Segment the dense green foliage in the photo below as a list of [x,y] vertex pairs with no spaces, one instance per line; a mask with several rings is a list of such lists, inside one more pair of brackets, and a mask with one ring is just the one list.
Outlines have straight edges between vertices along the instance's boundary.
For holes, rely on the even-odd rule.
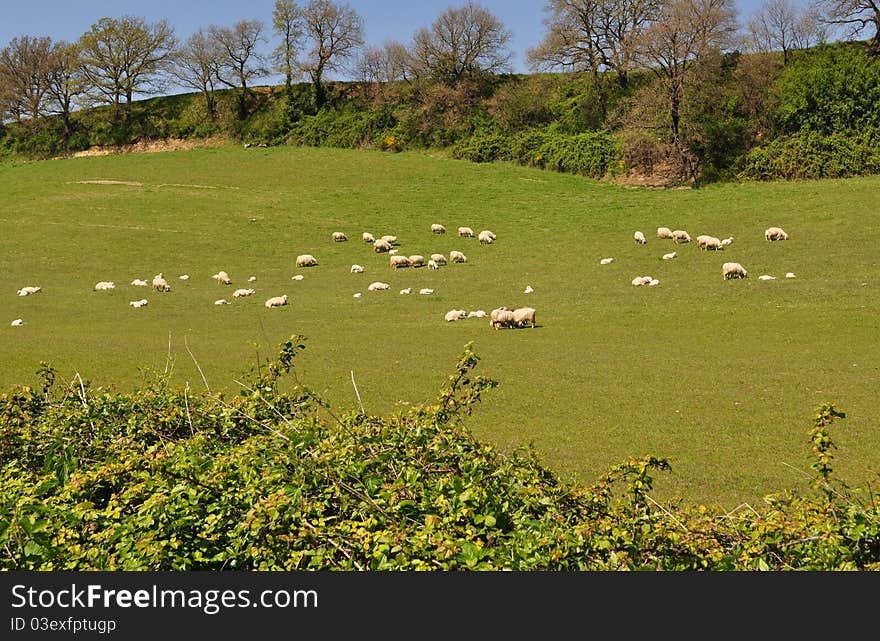
[[671,469],[667,460],[651,456],[624,461],[585,489],[564,485],[527,448],[506,456],[471,436],[465,421],[495,382],[472,373],[479,360],[468,344],[436,400],[384,418],[353,410],[337,414],[319,396],[300,383],[284,389],[297,353],[306,347],[302,336],[292,336],[233,398],[172,388],[161,373],[132,395],[78,384],[58,389],[51,366],[41,368],[42,388],[20,387],[0,396],[0,569],[40,570],[726,570],[880,570],[880,502],[876,493],[861,497],[832,476],[832,425],[845,415],[830,404],[819,407],[810,433],[816,493],[805,497],[786,492],[767,498],[765,506],[725,513],[703,506],[662,505],[651,497],[654,475]]

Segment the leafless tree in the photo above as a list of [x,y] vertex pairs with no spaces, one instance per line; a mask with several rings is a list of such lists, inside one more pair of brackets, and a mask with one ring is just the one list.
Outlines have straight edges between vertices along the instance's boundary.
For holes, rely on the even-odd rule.
[[799,6],[794,0],[766,0],[746,24],[747,43],[753,52],[766,53],[773,51],[782,51],[784,64],[788,63],[790,52],[794,50],[805,49],[825,39],[825,34],[820,23],[820,18],[815,8]]
[[488,73],[508,72],[511,54],[507,47],[512,35],[502,22],[486,9],[470,1],[458,8],[450,7],[440,14],[430,27],[418,30],[414,36],[411,52],[414,67],[418,75],[442,80],[453,84],[463,78]]
[[380,47],[369,47],[363,50],[357,64],[357,76],[363,83],[384,83],[407,79],[411,63],[409,59],[409,53],[405,45],[397,41],[387,41]]
[[195,32],[175,51],[171,71],[180,86],[200,91],[205,101],[206,113],[210,119],[216,118],[216,101],[215,94],[219,64],[223,53],[217,41],[203,28]]
[[0,83],[3,87],[7,114],[20,122],[23,118],[36,119],[45,114],[47,109],[47,95],[49,90],[48,75],[51,41],[50,37],[34,37],[25,35],[13,38],[7,46],[0,51]]
[[265,42],[263,22],[258,20],[241,20],[231,28],[211,25],[207,32],[220,52],[214,75],[221,84],[234,89],[239,89],[237,101],[238,118],[243,120],[247,115],[252,93],[249,83],[253,80],[267,76],[269,72],[264,58],[258,48],[261,43]]
[[50,53],[48,73],[48,95],[50,99],[49,108],[51,112],[60,115],[63,124],[65,141],[72,134],[71,115],[75,101],[86,93],[87,87],[82,71],[80,52],[76,44],[61,41],[54,44]]
[[880,2],[876,0],[816,0],[816,8],[825,23],[836,26],[844,30],[848,37],[855,38],[867,32],[871,36],[870,49],[876,55],[880,55]]
[[276,0],[273,12],[273,25],[274,33],[280,37],[281,41],[272,54],[277,67],[285,74],[285,86],[289,89],[292,85],[294,70],[296,66],[296,60],[303,35],[303,27],[302,8],[298,6],[294,0]]

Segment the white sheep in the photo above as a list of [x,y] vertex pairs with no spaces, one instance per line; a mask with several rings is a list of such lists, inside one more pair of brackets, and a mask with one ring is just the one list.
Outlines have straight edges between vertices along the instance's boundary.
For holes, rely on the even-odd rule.
[[402,295],[407,295],[411,294],[412,290],[412,288],[406,288],[399,291],[401,292],[398,292]]
[[140,299],[142,300],[134,301],[130,301],[129,304],[130,305],[135,308],[139,308],[147,305],[148,303],[147,299]]
[[425,265],[425,261],[424,256],[420,255],[412,255],[408,257],[409,265],[415,268],[422,267]]
[[767,241],[788,240],[788,235],[782,228],[778,227],[770,227],[764,231],[764,236]]
[[391,252],[392,248],[391,244],[386,240],[380,238],[373,243],[373,248],[376,253],[387,252]]
[[720,238],[704,235],[702,236],[698,236],[697,243],[700,250],[713,251],[721,251],[723,248]]
[[524,327],[529,326],[533,328],[536,326],[535,316],[536,310],[530,307],[513,309],[514,325],[518,327]]
[[255,290],[251,288],[245,289],[237,289],[233,294],[233,298],[239,298],[251,296],[255,293]]
[[367,287],[368,291],[382,291],[390,289],[390,285],[386,283],[380,282],[373,282]]
[[657,238],[664,239],[673,239],[673,235],[671,230],[666,227],[658,227],[656,233]]
[[419,290],[419,294],[422,295],[430,295],[434,293],[434,289],[428,288],[423,288]]
[[115,283],[111,281],[99,281],[93,288],[97,291],[104,290],[108,290],[115,289]]
[[293,275],[291,279],[296,281],[300,281],[304,280],[304,276],[302,274]]
[[458,235],[462,237],[473,237],[474,235],[473,229],[469,227],[458,227]]
[[643,232],[641,231],[636,231],[633,235],[634,240],[638,244],[645,244],[648,242],[647,241]]
[[600,260],[600,265],[607,265],[613,262],[614,260],[613,258],[609,257],[608,258],[604,258]]
[[660,284],[660,281],[657,279],[652,278],[647,284],[649,286],[656,286]]
[[534,288],[533,288],[529,285],[527,285],[523,293],[525,294],[529,294],[534,292]]
[[272,308],[284,306],[288,305],[288,296],[289,295],[285,294],[281,296],[272,297],[266,300],[264,304],[266,308]]
[[444,319],[448,322],[452,322],[467,318],[468,314],[466,310],[450,310],[445,314]]
[[332,233],[332,240],[336,242],[344,242],[348,240],[347,235],[342,232],[337,231]]
[[389,260],[389,264],[392,268],[396,269],[401,268],[405,268],[410,266],[410,259],[406,256],[396,255],[392,255]]
[[161,273],[160,273],[153,277],[152,282],[152,286],[154,290],[161,292],[167,292],[171,291],[171,287]]
[[651,276],[641,276],[633,279],[631,282],[633,286],[641,286],[649,284],[653,279]]
[[140,279],[135,279],[129,283],[133,286],[139,286],[144,287],[149,286],[149,284],[146,280]]
[[468,318],[484,318],[488,315],[487,314],[484,310],[475,310],[468,312],[467,317]]
[[662,256],[662,260],[671,260],[676,258],[677,256],[677,252],[669,252],[671,253],[667,253]]
[[399,249],[395,248],[391,248],[387,253],[388,253],[391,255],[396,255],[399,253]]
[[450,259],[452,263],[467,263],[467,257],[461,252],[453,249],[450,253]]
[[431,229],[432,233],[439,234],[443,234],[446,232],[446,228],[441,224],[436,223],[431,225]]
[[354,294],[353,293],[353,298],[360,298],[362,295],[362,293],[358,292]]
[[505,307],[501,307],[492,310],[490,313],[490,327],[496,330],[502,327],[507,327],[512,326],[515,322],[515,317],[512,309]]
[[438,266],[442,266],[447,265],[447,258],[443,254],[439,253],[434,253],[430,255],[430,259],[434,261]]
[[303,254],[296,257],[296,266],[304,268],[308,267],[317,266],[318,262],[314,256],[310,254]]
[[672,236],[674,243],[691,243],[691,238],[687,231],[678,229],[672,232]]
[[353,264],[350,269],[350,273],[363,273],[364,271],[364,267],[358,264]]
[[741,264],[736,262],[727,262],[722,265],[722,275],[724,280],[739,278],[747,278],[748,274]]
[[11,322],[11,326],[16,327],[21,326],[24,324],[23,319],[19,318],[17,319],[16,319]]
[[212,276],[212,278],[216,280],[219,284],[227,285],[231,285],[232,282],[227,272],[222,270]]
[[373,234],[369,232],[363,232],[362,237],[363,241],[367,243],[373,244],[376,240]]
[[214,301],[214,305],[227,305],[231,303],[225,299],[219,299]]
[[721,240],[721,245],[725,247],[729,245],[734,241],[734,237],[729,237]]
[[435,269],[433,270],[439,269],[439,265],[435,260],[431,259],[429,259],[427,265],[430,269]]
[[396,243],[398,239],[398,237],[394,235],[382,235],[381,239],[392,245]]
[[784,276],[788,279],[792,279],[797,277],[796,276],[794,273],[790,272],[789,272]]
[[250,276],[248,279],[248,282],[254,282],[258,279],[254,276]]
[[189,275],[185,274],[178,276],[179,280],[185,281],[189,279]]
[[764,274],[764,275],[759,276],[758,279],[764,281],[774,280],[777,279],[773,276]]
[[41,287],[37,286],[26,286],[16,291],[19,296],[26,296],[37,293],[41,292]]
[[495,241],[497,237],[494,233],[489,230],[484,230],[478,233],[478,239],[481,244],[490,244]]

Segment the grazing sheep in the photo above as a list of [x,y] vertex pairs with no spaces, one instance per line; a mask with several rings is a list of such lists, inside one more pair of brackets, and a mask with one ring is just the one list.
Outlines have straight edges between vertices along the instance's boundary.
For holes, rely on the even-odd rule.
[[380,240],[385,240],[388,244],[392,245],[396,243],[398,239],[397,236],[391,235],[383,235]]
[[296,261],[296,266],[304,268],[308,267],[317,266],[318,262],[314,256],[310,254],[305,254],[297,256]]
[[171,287],[161,273],[158,273],[152,280],[152,286],[154,290],[161,292],[167,292],[171,291]]
[[489,230],[484,230],[478,233],[478,239],[481,244],[490,244],[496,240],[497,238],[495,234]]
[[145,280],[139,279],[135,279],[129,283],[133,286],[140,286],[144,287],[149,286],[149,283]]
[[246,289],[237,289],[233,294],[233,298],[240,298],[250,296],[254,294],[255,290],[251,288]]
[[467,317],[470,318],[484,318],[488,315],[487,314],[484,310],[475,310],[468,312]]
[[606,265],[611,263],[615,260],[613,258],[607,257],[609,258],[604,258],[600,260],[600,264],[602,265]]
[[445,314],[444,319],[448,322],[452,322],[460,320],[468,317],[468,312],[465,310],[450,310]]
[[41,287],[37,286],[26,286],[16,291],[19,296],[26,296],[37,293],[41,292]]
[[422,288],[419,292],[420,295],[430,295],[434,293],[434,289],[426,288]]
[[139,308],[147,305],[148,303],[147,299],[140,299],[142,300],[134,301],[130,301],[129,304],[130,305],[135,308]]
[[374,250],[376,253],[387,252],[391,252],[392,248],[391,244],[386,240],[380,238],[373,243]]
[[412,255],[408,257],[410,267],[416,268],[425,266],[425,261],[424,256],[420,255]]
[[788,240],[788,235],[782,228],[778,227],[770,227],[764,231],[764,236],[767,241]]
[[390,285],[386,283],[380,282],[372,282],[368,287],[368,291],[381,291],[390,289]]
[[748,274],[741,264],[736,262],[725,262],[722,267],[722,271],[723,279],[725,280],[737,278],[747,278]]
[[535,316],[536,310],[530,307],[513,309],[514,321],[514,325],[518,327],[525,327],[529,326],[533,328],[536,326]]
[[666,227],[658,227],[656,233],[657,238],[664,239],[673,239],[673,235],[671,230]]
[[677,256],[677,252],[669,252],[671,253],[664,254],[662,257],[663,260],[671,260],[676,258]]
[[723,249],[720,239],[705,235],[697,236],[697,244],[700,250],[713,251],[718,251]]
[[439,265],[435,260],[431,259],[428,260],[427,266],[431,269],[439,269]]
[[232,282],[229,276],[225,271],[222,270],[212,276],[212,278],[216,280],[219,284],[227,285],[231,285]]
[[108,290],[115,289],[115,283],[111,281],[101,281],[96,284],[94,288],[96,291],[103,290]]
[[353,273],[362,273],[365,271],[364,270],[363,266],[357,264],[353,264],[351,267],[350,272]]
[[401,292],[398,292],[402,295],[407,295],[411,294],[412,290],[412,288],[406,288],[399,291]]
[[502,327],[511,327],[515,322],[515,318],[513,310],[506,307],[502,307],[491,310],[489,326],[496,330]]
[[785,276],[787,279],[791,279],[796,278],[795,274],[791,272],[787,272]]
[[633,235],[634,240],[638,244],[646,244],[647,242],[643,232],[641,231],[636,231]]
[[525,294],[529,294],[534,292],[534,289],[529,285],[527,285],[523,293]]
[[458,232],[459,236],[464,237],[473,237],[475,232],[469,227],[459,227]]
[[348,240],[347,236],[345,233],[337,231],[332,233],[332,237],[333,241],[338,242],[344,242]]
[[284,306],[288,305],[288,296],[289,295],[285,294],[281,296],[272,297],[266,300],[265,304],[264,304],[266,308],[272,308]]
[[453,249],[450,253],[450,258],[451,262],[456,263],[463,263],[467,262],[467,257],[461,252]]
[[389,262],[390,266],[395,269],[409,267],[411,262],[407,256],[391,255]]
[[438,234],[442,234],[446,233],[446,228],[441,224],[436,224],[436,223],[431,225],[431,229],[432,233]]
[[430,259],[434,261],[438,266],[442,266],[447,265],[447,258],[443,254],[437,253],[433,253],[435,254],[431,254]]
[[376,240],[372,233],[367,232],[363,232],[362,237],[363,241],[367,243],[373,244]]
[[691,243],[691,238],[687,231],[677,229],[672,232],[672,236],[674,243]]
[[19,318],[20,319],[16,319],[11,322],[11,326],[16,327],[21,326],[25,323],[23,323],[23,319]]
[[304,276],[300,274],[299,274],[292,276],[292,280],[299,281],[300,281],[304,280]]
[[227,305],[231,303],[225,299],[219,299],[214,301],[214,305]]

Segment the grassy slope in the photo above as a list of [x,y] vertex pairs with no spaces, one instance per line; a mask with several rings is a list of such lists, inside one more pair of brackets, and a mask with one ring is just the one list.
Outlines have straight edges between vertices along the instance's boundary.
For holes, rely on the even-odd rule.
[[[353,371],[368,412],[391,412],[398,403],[432,399],[465,343],[472,340],[483,361],[478,371],[501,382],[470,422],[478,436],[507,448],[532,440],[545,460],[565,478],[588,482],[628,455],[654,454],[671,458],[673,473],[659,480],[658,493],[730,508],[800,482],[807,464],[806,434],[814,407],[833,400],[849,414],[839,431],[837,470],[850,481],[873,481],[880,466],[880,440],[876,409],[880,267],[874,250],[880,243],[880,178],[783,184],[719,185],[699,190],[629,191],[572,176],[501,165],[478,165],[420,155],[291,148],[252,149],[231,148],[0,165],[0,261],[7,285],[0,308],[0,387],[34,383],[39,360],[51,361],[65,381],[78,373],[95,384],[133,387],[142,381],[142,367],[164,369],[170,334],[176,382],[203,387],[187,345],[214,389],[236,390],[234,379],[294,332],[306,335],[308,347],[298,364],[299,376],[340,408],[356,405],[349,372]],[[360,239],[361,231],[398,234],[402,253],[465,251],[470,262],[437,270],[393,270]],[[492,332],[484,319],[445,323],[443,315],[452,308],[489,309],[502,305],[537,307],[539,329]],[[737,239],[725,253],[700,253],[695,246],[679,246],[677,261],[659,260],[673,245],[653,237],[658,225]],[[493,229],[499,238],[492,246],[429,231],[431,222]],[[162,271],[174,289],[163,296],[127,284]],[[219,308],[212,304],[252,276],[257,295]],[[721,262],[740,260],[753,276],[745,281],[721,281]],[[778,224],[792,235],[789,242],[766,243],[762,231]],[[299,253],[315,253],[321,266],[297,271],[293,262]],[[659,288],[631,287],[631,278],[647,273],[661,280]],[[291,306],[266,311],[263,300],[288,292]],[[28,283],[43,286],[43,294],[20,299],[15,290]],[[400,296],[403,287],[433,287],[434,296]],[[78,183],[99,179],[143,182],[143,187]],[[227,289],[209,277],[223,268],[235,282]],[[97,280],[115,280],[118,289],[105,293],[91,290]],[[391,292],[366,292],[374,279],[391,283]],[[635,228],[649,236],[645,247],[631,241]],[[135,311],[127,301],[148,297],[149,307]],[[347,231],[349,243],[332,243],[330,233]],[[366,266],[365,274],[349,274],[352,262]],[[21,316],[27,325],[13,329],[8,322]],[[777,281],[760,282],[761,273],[776,275]]]

